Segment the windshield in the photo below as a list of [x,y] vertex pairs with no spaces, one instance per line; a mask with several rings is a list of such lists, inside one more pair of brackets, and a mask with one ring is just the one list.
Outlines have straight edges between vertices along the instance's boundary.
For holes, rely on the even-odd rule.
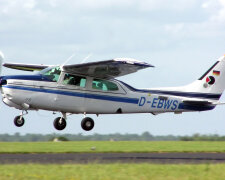
[[51,67],[44,69],[38,73],[40,74],[48,79],[52,81],[57,82],[61,73],[60,67],[56,66],[58,67]]

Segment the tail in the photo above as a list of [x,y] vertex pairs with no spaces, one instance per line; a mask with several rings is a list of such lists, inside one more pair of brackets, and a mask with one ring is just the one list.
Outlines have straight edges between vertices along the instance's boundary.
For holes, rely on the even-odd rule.
[[212,99],[216,99],[218,100],[222,94],[225,88],[225,55],[221,57],[220,57],[216,63],[207,71],[197,80],[192,83],[188,85],[183,87],[184,88],[183,90],[187,92],[191,92],[202,93],[206,95],[209,95]]
[[217,62],[208,70],[197,80],[192,83],[185,86],[177,87],[158,88],[150,89],[157,93],[173,95],[178,96],[183,96],[187,97],[205,99],[214,100],[218,101],[222,94],[225,88],[225,56],[219,58]]

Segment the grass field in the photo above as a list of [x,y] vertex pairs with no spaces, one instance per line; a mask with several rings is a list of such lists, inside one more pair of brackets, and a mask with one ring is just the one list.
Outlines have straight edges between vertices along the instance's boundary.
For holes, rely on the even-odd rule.
[[157,180],[211,180],[218,180],[225,179],[225,164],[219,164],[211,165],[207,164],[201,165],[163,165],[141,164],[83,164],[51,165],[29,164],[21,164],[17,165],[0,165],[0,180],[9,180],[40,179],[56,180],[60,179],[77,180],[108,180],[112,179],[123,180],[148,180],[152,179]]
[[208,142],[204,141],[200,142],[193,142],[171,141],[159,141],[155,142],[149,141],[151,142],[141,141],[136,142],[134,141],[119,142],[99,141],[79,141],[75,142],[0,142],[0,153],[62,153],[85,152],[142,152],[225,152],[225,142]]
[[[116,164],[118,163],[108,164],[91,163],[89,164],[15,164],[0,164],[0,180],[11,180],[38,179],[55,180],[59,179],[80,180],[109,180],[113,179],[122,180],[151,180],[149,179],[160,180],[218,180],[225,179],[225,164],[202,164],[198,165],[194,164],[180,164],[176,165],[168,164],[149,164],[145,163],[135,164],[134,163],[128,164]],[[136,142],[132,141],[124,142],[113,142],[91,141],[81,141],[77,142],[0,142],[0,153],[62,153],[85,152],[154,152],[225,152],[225,142],[173,142],[175,141],[167,142]]]

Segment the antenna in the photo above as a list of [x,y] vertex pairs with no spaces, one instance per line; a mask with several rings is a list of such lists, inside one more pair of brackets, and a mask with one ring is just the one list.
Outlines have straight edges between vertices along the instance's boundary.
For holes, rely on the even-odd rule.
[[89,55],[84,58],[81,62],[81,64],[87,62],[85,61],[89,58],[94,54],[90,53]]
[[60,67],[62,67],[72,59],[76,54],[77,53],[74,53],[67,59],[66,60]]
[[[77,53],[73,53],[70,57],[66,59],[66,61],[62,64],[60,66],[61,69],[63,69],[63,66],[69,62],[76,54]],[[81,64],[85,62],[87,62],[85,61],[93,55],[91,52],[89,55],[84,58],[81,62]]]

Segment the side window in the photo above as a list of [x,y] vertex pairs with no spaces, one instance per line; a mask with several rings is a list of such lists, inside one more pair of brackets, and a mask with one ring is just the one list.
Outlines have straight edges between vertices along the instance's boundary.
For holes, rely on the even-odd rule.
[[116,91],[118,90],[118,86],[114,83],[109,81],[104,80],[94,79],[92,83],[92,88],[95,89],[101,90],[104,91]]
[[82,87],[84,88],[86,85],[86,78],[79,76],[73,75],[66,73],[64,77],[63,84],[73,85],[77,86]]

